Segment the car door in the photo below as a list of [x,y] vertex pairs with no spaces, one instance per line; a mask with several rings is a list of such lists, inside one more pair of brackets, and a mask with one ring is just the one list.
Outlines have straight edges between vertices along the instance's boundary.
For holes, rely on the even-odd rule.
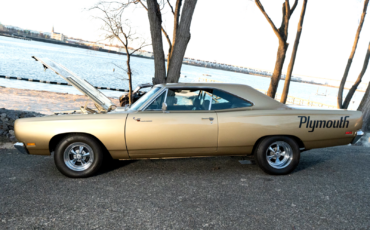
[[[129,154],[131,158],[150,158],[200,156],[212,155],[216,153],[217,147],[217,128],[218,122],[216,113],[209,110],[211,97],[204,90],[198,89],[168,89],[160,95],[142,111],[129,114],[126,123],[126,141]],[[167,111],[162,111],[162,106],[163,102],[167,102]]]
[[252,152],[255,141],[254,133],[259,130],[251,129],[250,123],[256,122],[254,117],[249,116],[249,113],[253,105],[251,102],[225,91],[214,89],[213,94],[211,108],[212,110],[216,111],[218,119],[218,154],[223,155],[245,155]]

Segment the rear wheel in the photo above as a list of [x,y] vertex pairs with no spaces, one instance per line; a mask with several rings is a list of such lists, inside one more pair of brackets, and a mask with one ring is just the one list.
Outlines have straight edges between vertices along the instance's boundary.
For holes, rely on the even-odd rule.
[[282,136],[273,136],[271,137],[267,137],[260,142],[255,152],[255,158],[257,163],[262,170],[269,174],[276,175],[282,175],[287,174],[293,171],[297,166],[299,162],[300,156],[300,152],[298,144],[290,137]]
[[88,177],[92,175],[98,171],[102,163],[103,159],[103,150],[101,145],[93,138],[89,136],[85,135],[70,135],[61,140],[61,141],[57,146],[55,152],[54,159],[56,166],[60,172],[66,176],[75,178]]

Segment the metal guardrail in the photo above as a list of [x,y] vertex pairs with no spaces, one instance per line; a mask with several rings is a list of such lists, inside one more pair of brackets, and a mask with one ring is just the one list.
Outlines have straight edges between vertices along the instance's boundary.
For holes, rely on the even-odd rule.
[[[313,101],[306,99],[296,97],[292,96],[288,96],[286,105],[287,104],[291,104],[295,105],[308,106],[326,108],[337,108],[336,106],[332,105],[325,104],[320,102]],[[197,82],[203,82],[220,83],[224,83],[226,82],[216,80],[199,77],[197,80]],[[275,99],[275,100],[280,101],[281,95],[282,94],[276,94]],[[267,90],[257,89],[255,89],[265,94],[267,94]]]

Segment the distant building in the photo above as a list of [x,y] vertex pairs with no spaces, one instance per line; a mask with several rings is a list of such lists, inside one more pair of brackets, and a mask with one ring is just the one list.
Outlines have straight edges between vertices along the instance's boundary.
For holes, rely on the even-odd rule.
[[54,25],[52,28],[51,35],[51,39],[59,40],[63,42],[65,42],[65,38],[66,39],[64,35],[61,33],[54,32]]
[[6,31],[6,29],[0,22],[0,31]]

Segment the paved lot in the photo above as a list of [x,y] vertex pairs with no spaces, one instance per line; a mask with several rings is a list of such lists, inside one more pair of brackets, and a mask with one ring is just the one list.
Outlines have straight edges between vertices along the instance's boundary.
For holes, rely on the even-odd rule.
[[18,155],[15,150],[0,150],[0,229],[9,228],[33,228],[92,229],[98,228],[131,229],[297,229],[328,228],[332,229],[357,228],[370,228],[370,149],[362,147],[336,147],[303,152],[298,170],[287,176],[270,176],[265,174],[255,165],[240,164],[237,158],[227,157],[188,159],[135,161],[129,162],[121,161],[102,171],[99,175],[86,179],[69,179],[60,174],[55,167],[51,157]]

